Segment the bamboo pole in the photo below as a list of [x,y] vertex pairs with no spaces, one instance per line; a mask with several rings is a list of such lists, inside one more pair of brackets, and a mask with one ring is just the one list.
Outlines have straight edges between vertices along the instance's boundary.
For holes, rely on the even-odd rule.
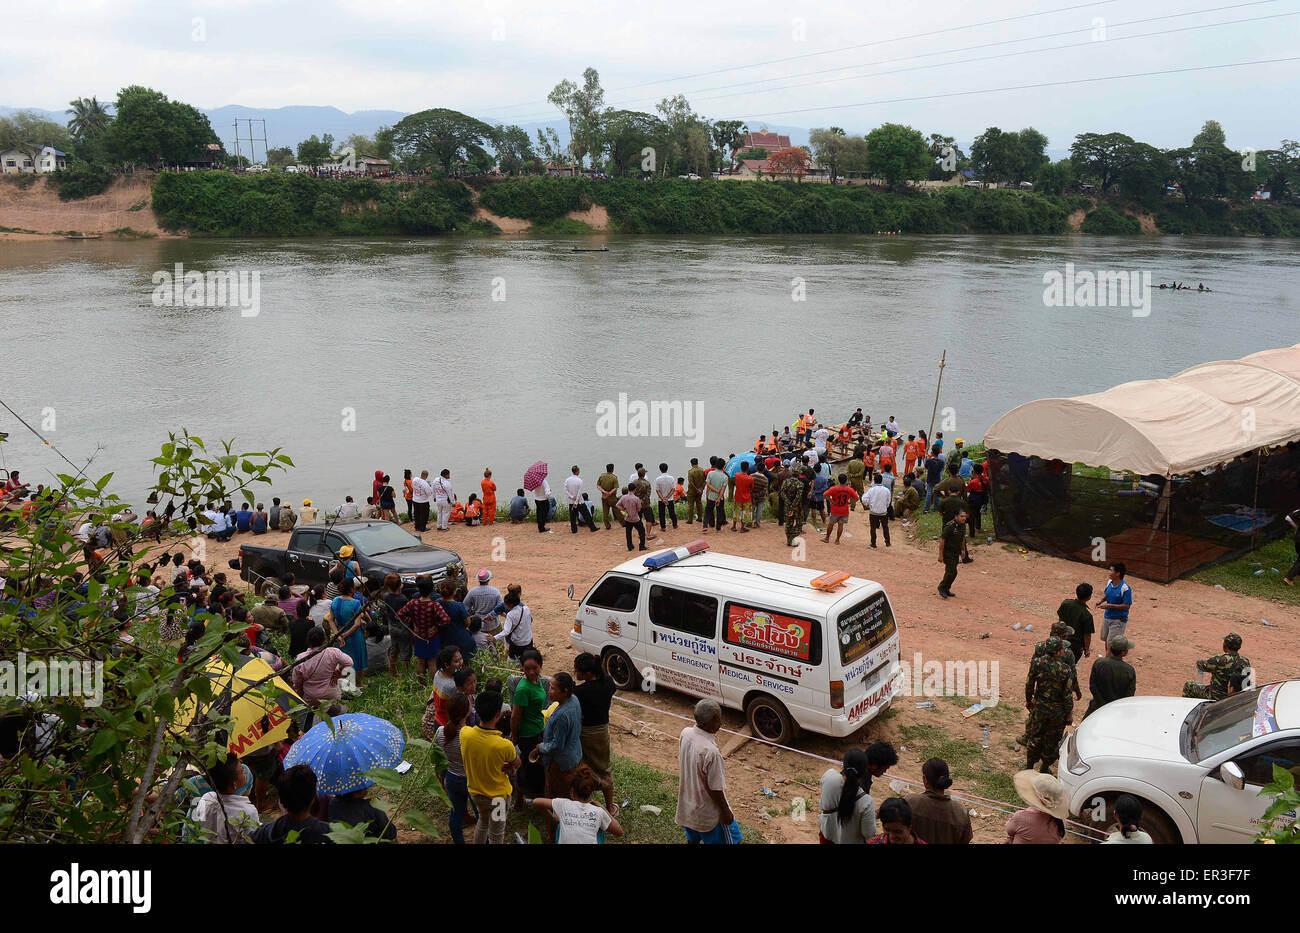
[[942,381],[942,376],[946,363],[946,348],[944,348],[939,366],[939,373],[934,404],[932,411],[932,416],[928,433],[927,438],[931,445],[933,445],[934,431],[934,424]]

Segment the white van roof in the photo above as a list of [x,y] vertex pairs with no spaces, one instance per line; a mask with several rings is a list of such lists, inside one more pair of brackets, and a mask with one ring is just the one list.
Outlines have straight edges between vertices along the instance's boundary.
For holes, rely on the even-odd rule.
[[789,611],[824,614],[847,597],[857,600],[884,590],[878,582],[852,576],[841,585],[830,591],[813,588],[810,582],[826,571],[708,551],[694,554],[657,569],[645,567],[645,558],[674,550],[663,549],[626,561],[610,572],[649,578],[652,583],[688,586],[727,598],[751,603],[756,601]]

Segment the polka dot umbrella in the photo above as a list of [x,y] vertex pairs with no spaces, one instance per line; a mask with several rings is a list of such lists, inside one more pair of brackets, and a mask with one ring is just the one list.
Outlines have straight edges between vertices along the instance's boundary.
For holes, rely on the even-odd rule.
[[365,775],[370,769],[396,766],[402,759],[405,741],[400,730],[390,722],[371,715],[357,713],[333,717],[332,723],[318,722],[292,746],[283,763],[286,769],[297,764],[308,764],[317,775],[319,792],[334,795],[344,794],[374,784]]

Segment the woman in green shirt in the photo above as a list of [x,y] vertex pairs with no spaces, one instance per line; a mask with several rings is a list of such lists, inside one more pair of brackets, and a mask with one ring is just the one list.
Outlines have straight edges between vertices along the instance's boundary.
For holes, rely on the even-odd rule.
[[525,764],[521,767],[516,787],[516,809],[523,809],[525,799],[540,796],[544,788],[544,771],[540,763],[529,762],[529,753],[541,742],[544,726],[544,711],[547,704],[547,691],[539,679],[543,661],[540,651],[528,648],[521,656],[523,678],[518,683],[513,693],[511,715],[511,739],[519,749],[521,761]]

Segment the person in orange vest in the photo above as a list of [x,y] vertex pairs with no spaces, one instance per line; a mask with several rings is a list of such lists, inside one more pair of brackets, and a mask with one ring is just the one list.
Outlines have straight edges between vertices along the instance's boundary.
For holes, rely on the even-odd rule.
[[452,522],[464,522],[466,512],[465,505],[457,500],[452,506],[448,519]]
[[[482,523],[482,511],[483,507],[477,494],[471,494],[464,508],[464,521],[467,526],[474,526]],[[453,509],[453,517],[455,513],[455,509]]]
[[684,484],[684,477],[678,477],[674,487],[673,498],[674,504],[678,503],[684,500],[686,495]]
[[842,425],[839,431],[839,440],[843,445],[847,446],[851,443],[852,437],[852,430],[847,423]]
[[776,452],[777,448],[777,433],[774,428],[768,439],[765,448],[766,453],[771,454]]
[[760,435],[756,443],[753,448],[755,455],[761,455],[766,447],[767,444],[766,435]]
[[489,525],[494,524],[497,510],[496,499],[497,486],[492,479],[492,472],[490,468],[484,470],[484,478],[481,482],[481,487],[483,492],[482,503],[483,519],[484,523]]

